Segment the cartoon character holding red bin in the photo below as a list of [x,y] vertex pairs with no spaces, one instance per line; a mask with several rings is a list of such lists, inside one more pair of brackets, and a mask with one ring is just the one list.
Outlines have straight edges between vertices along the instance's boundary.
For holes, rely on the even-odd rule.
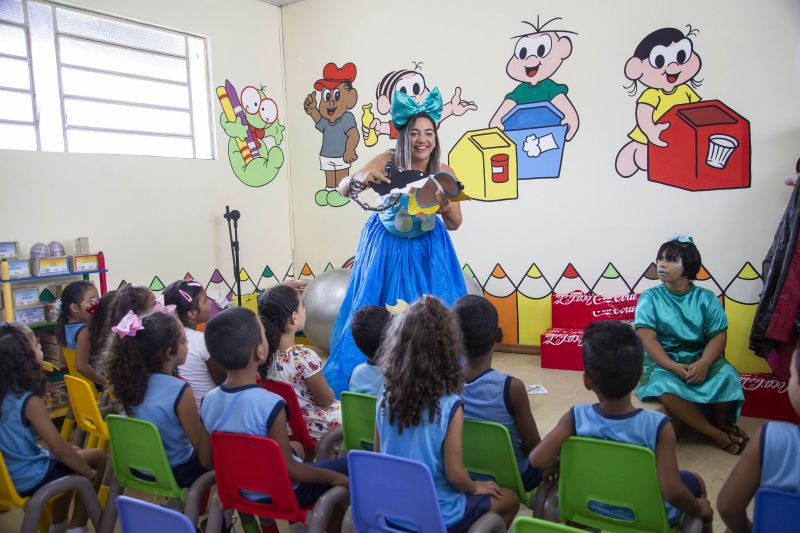
[[698,31],[689,27],[686,33],[674,28],[661,28],[647,35],[639,44],[625,65],[625,75],[632,83],[628,88],[634,97],[641,82],[646,88],[637,101],[636,114],[637,125],[628,136],[631,140],[621,148],[616,158],[616,172],[623,177],[630,177],[639,170],[648,171],[648,143],[662,147],[668,146],[660,137],[662,132],[671,126],[668,122],[658,123],[659,119],[675,105],[697,102],[702,99],[694,90],[700,83],[694,79],[701,67],[701,59],[693,48],[692,38]]

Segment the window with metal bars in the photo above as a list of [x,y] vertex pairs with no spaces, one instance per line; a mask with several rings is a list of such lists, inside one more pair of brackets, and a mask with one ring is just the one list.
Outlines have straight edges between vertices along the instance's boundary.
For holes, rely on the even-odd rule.
[[76,8],[30,0],[0,0],[0,148],[91,153],[126,154],[213,159],[207,70],[207,44],[204,38]]

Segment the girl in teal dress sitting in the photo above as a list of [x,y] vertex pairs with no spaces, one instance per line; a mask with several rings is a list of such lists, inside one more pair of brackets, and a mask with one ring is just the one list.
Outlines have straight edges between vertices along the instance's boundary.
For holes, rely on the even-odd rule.
[[635,316],[635,327],[645,349],[644,372],[636,392],[642,401],[660,401],[674,421],[685,424],[706,436],[727,452],[739,455],[749,439],[742,429],[736,425],[744,399],[738,373],[735,368],[722,357],[727,339],[727,318],[721,304],[712,291],[691,284],[701,267],[701,256],[691,237],[679,236],[661,245],[657,257],[657,269],[662,285],[646,290],[638,300]]

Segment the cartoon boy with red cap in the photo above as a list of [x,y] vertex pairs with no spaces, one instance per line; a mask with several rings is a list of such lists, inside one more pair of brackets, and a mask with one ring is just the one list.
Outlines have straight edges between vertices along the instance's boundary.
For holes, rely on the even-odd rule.
[[513,37],[517,39],[514,52],[507,65],[506,72],[512,79],[521,82],[512,92],[508,93],[488,125],[503,130],[502,118],[517,105],[538,102],[551,102],[564,116],[561,124],[567,125],[566,140],[571,140],[577,132],[579,125],[579,118],[576,110],[567,95],[568,89],[566,85],[557,83],[549,79],[572,53],[572,42],[569,37],[561,34],[575,34],[575,32],[564,30],[552,30],[544,31],[545,26],[561,18],[554,18],[540,25],[537,16],[537,24],[522,21],[533,28],[533,32]]
[[359,138],[359,134],[355,117],[348,111],[356,106],[358,95],[352,84],[356,76],[356,66],[352,63],[346,63],[340,68],[333,63],[327,63],[323,69],[323,77],[314,83],[314,89],[321,92],[320,106],[316,102],[316,92],[309,93],[304,102],[305,112],[310,116],[323,136],[322,146],[320,152],[320,169],[326,173],[326,188],[318,191],[315,195],[315,202],[321,206],[329,205],[336,208],[348,203],[349,199],[341,195],[336,189],[340,181],[349,175],[350,164],[357,159],[356,148]]

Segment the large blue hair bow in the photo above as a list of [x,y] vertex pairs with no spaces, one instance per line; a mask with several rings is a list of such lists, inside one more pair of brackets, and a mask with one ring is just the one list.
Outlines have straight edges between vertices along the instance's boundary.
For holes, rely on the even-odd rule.
[[418,104],[414,98],[405,93],[395,90],[393,96],[391,107],[391,111],[392,121],[397,129],[407,124],[412,117],[421,113],[428,114],[438,125],[442,112],[442,99],[438,86],[432,90],[421,104]]

